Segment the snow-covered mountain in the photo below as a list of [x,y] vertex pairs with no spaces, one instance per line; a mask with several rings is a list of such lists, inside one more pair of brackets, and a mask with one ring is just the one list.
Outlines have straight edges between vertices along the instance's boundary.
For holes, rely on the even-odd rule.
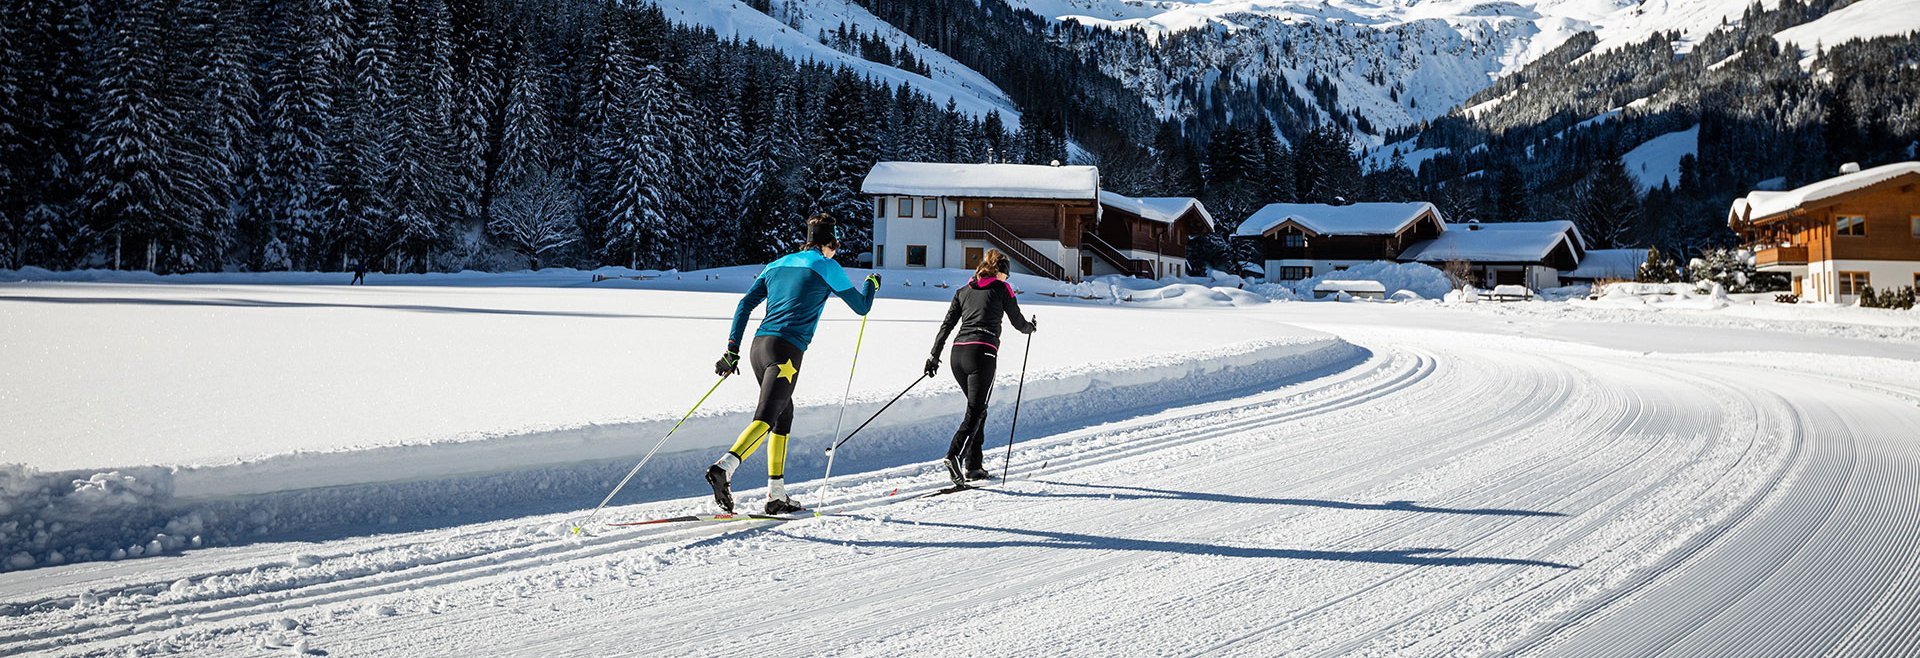
[[[1222,92],[1244,92],[1264,99],[1287,96],[1309,100],[1313,110],[1298,118],[1310,122],[1347,114],[1356,132],[1380,134],[1442,115],[1496,79],[1527,64],[1583,32],[1595,32],[1597,52],[1640,41],[1659,31],[1679,32],[1679,50],[1685,52],[1691,40],[1739,16],[1750,4],[1725,0],[1382,0],[1221,0],[1209,2],[1171,2],[1128,0],[1010,0],[1013,4],[1058,21],[1137,30],[1159,47],[1106,61],[1109,70],[1140,89],[1163,117],[1189,117],[1212,111]],[[1761,0],[1762,7],[1778,6],[1778,0]]]
[[[893,85],[908,85],[942,104],[951,98],[959,110],[979,117],[998,111],[1009,128],[1017,128],[1020,111],[1006,93],[983,75],[924,44],[848,0],[792,0],[776,3],[765,13],[737,0],[651,0],[672,23],[710,28],[723,39],[751,41],[782,52],[797,61],[811,61],[854,70],[864,76]],[[839,50],[824,42],[820,36],[846,27],[885,41],[892,50],[906,49],[927,67],[927,72],[910,71]]]

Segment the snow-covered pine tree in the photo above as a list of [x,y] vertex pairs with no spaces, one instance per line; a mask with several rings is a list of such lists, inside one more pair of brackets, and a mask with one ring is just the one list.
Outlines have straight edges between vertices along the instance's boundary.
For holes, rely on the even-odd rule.
[[392,213],[393,187],[394,117],[401,107],[396,87],[397,29],[392,8],[387,0],[357,0],[350,84],[339,93],[343,102],[334,132],[336,136],[335,159],[329,163],[330,196],[328,224],[334,229],[334,244],[325,248],[328,254],[338,253],[340,269],[347,270],[364,261],[370,262],[385,254],[387,247],[383,234]]
[[425,272],[430,261],[430,252],[450,214],[448,207],[452,200],[447,192],[447,152],[452,139],[450,117],[453,90],[449,15],[445,0],[419,0],[403,12],[396,6],[396,15],[411,16],[411,24],[402,24],[396,85],[400,107],[394,136],[391,178],[390,218],[379,231],[383,244],[392,245],[399,269]]
[[258,202],[249,205],[259,250],[249,260],[259,269],[291,269],[305,266],[311,246],[307,236],[319,230],[326,191],[327,139],[333,129],[330,118],[337,86],[318,22],[311,17],[319,8],[300,2],[286,15],[287,33],[280,40],[283,50],[273,59],[264,106],[265,140],[253,187],[258,193]]
[[8,173],[0,176],[0,213],[8,216],[10,255],[0,257],[15,266],[32,264],[58,268],[79,266],[97,242],[84,211],[82,166],[89,143],[86,137],[95,85],[88,68],[90,37],[97,33],[91,0],[15,0],[4,7],[8,46],[2,63],[14,88],[8,92],[0,122],[0,167]]
[[202,154],[184,149],[182,130],[187,131],[181,107],[199,99],[182,97],[164,63],[168,52],[159,5],[132,2],[107,17],[103,51],[99,52],[100,77],[93,121],[90,127],[91,147],[85,159],[88,176],[87,203],[96,229],[115,241],[114,265],[158,269],[181,255],[189,259],[204,236],[196,220],[209,205]]
[[1636,185],[1618,156],[1610,156],[1597,162],[1572,199],[1570,213],[1591,248],[1607,249],[1631,246],[1637,231],[1642,228],[1644,212]]
[[502,76],[496,53],[500,51],[499,41],[484,17],[476,17],[473,25],[454,33],[454,101],[450,108],[452,135],[448,145],[449,156],[447,190],[453,216],[458,218],[461,231],[482,226],[491,189],[494,162],[488,158],[495,136],[495,120],[500,101]]
[[670,260],[669,225],[679,207],[677,147],[688,142],[684,138],[684,116],[677,104],[678,86],[657,64],[640,65],[631,83],[616,101],[606,133],[597,147],[594,177],[606,186],[600,205],[606,209],[606,233],[601,247],[607,259],[633,267],[664,265]]
[[848,260],[869,249],[873,218],[867,202],[857,191],[858,184],[877,159],[878,146],[866,110],[864,83],[850,71],[842,70],[834,76],[833,83],[823,100],[824,113],[814,136],[817,152],[808,169],[804,195],[807,201],[806,214],[828,212],[840,221],[842,250]]

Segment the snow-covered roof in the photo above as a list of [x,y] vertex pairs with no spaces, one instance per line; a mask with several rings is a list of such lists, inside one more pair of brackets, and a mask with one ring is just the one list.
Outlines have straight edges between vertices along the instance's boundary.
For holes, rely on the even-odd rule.
[[1757,221],[1789,213],[1795,210],[1818,205],[1823,201],[1907,175],[1920,176],[1920,162],[1909,161],[1879,166],[1837,176],[1784,192],[1754,191],[1735,201],[1729,215],[1748,221]]
[[1099,182],[1098,169],[1092,166],[1053,166],[1006,164],[976,164],[897,162],[880,162],[875,164],[863,181],[861,192],[868,194],[893,194],[935,196],[1075,200],[1093,201],[1097,198]]
[[1234,234],[1240,237],[1257,237],[1289,221],[1319,235],[1391,235],[1402,231],[1428,211],[1440,220],[1444,231],[1444,221],[1433,204],[1425,202],[1371,202],[1339,206],[1320,204],[1275,203],[1265,206],[1246,219]]
[[1098,194],[1099,201],[1102,205],[1134,214],[1146,220],[1169,224],[1175,223],[1190,210],[1197,210],[1200,218],[1210,230],[1214,225],[1213,218],[1200,201],[1190,197],[1131,197],[1101,189]]
[[1555,221],[1491,223],[1455,227],[1434,239],[1417,243],[1401,254],[1401,260],[1428,263],[1462,260],[1476,262],[1505,263],[1538,262],[1546,260],[1563,242],[1578,255],[1581,248],[1579,232],[1570,221]]
[[1596,280],[1603,279],[1636,279],[1641,266],[1645,264],[1649,250],[1642,248],[1633,249],[1603,249],[1589,250],[1576,269],[1562,273],[1563,278]]

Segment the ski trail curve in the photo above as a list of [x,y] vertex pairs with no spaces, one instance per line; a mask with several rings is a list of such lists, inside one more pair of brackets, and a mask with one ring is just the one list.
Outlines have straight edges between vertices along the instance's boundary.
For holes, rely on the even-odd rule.
[[[1015,451],[1012,482],[996,489],[908,500],[941,485],[935,467],[922,464],[859,474],[835,483],[841,504],[827,517],[777,524],[672,527],[557,539],[554,518],[534,518],[290,548],[257,546],[152,560],[153,567],[100,580],[84,595],[68,587],[0,601],[0,654],[106,655],[130,652],[232,655],[304,641],[336,655],[481,654],[862,655],[1829,655],[1906,656],[1920,651],[1920,446],[1920,392],[1899,383],[1788,373],[1761,364],[1624,353],[1542,339],[1383,329],[1350,337],[1375,355],[1360,366],[1307,382],[1022,441]],[[621,518],[680,513],[706,504],[689,499],[617,508]]]

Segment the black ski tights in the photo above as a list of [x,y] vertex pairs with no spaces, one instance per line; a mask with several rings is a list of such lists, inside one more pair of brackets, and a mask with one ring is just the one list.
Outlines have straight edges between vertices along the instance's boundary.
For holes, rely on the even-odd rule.
[[997,359],[996,349],[991,345],[972,343],[954,345],[950,355],[951,370],[967,398],[966,415],[953,437],[947,455],[951,457],[964,456],[965,466],[970,469],[982,468],[982,448],[984,440],[984,429]]

